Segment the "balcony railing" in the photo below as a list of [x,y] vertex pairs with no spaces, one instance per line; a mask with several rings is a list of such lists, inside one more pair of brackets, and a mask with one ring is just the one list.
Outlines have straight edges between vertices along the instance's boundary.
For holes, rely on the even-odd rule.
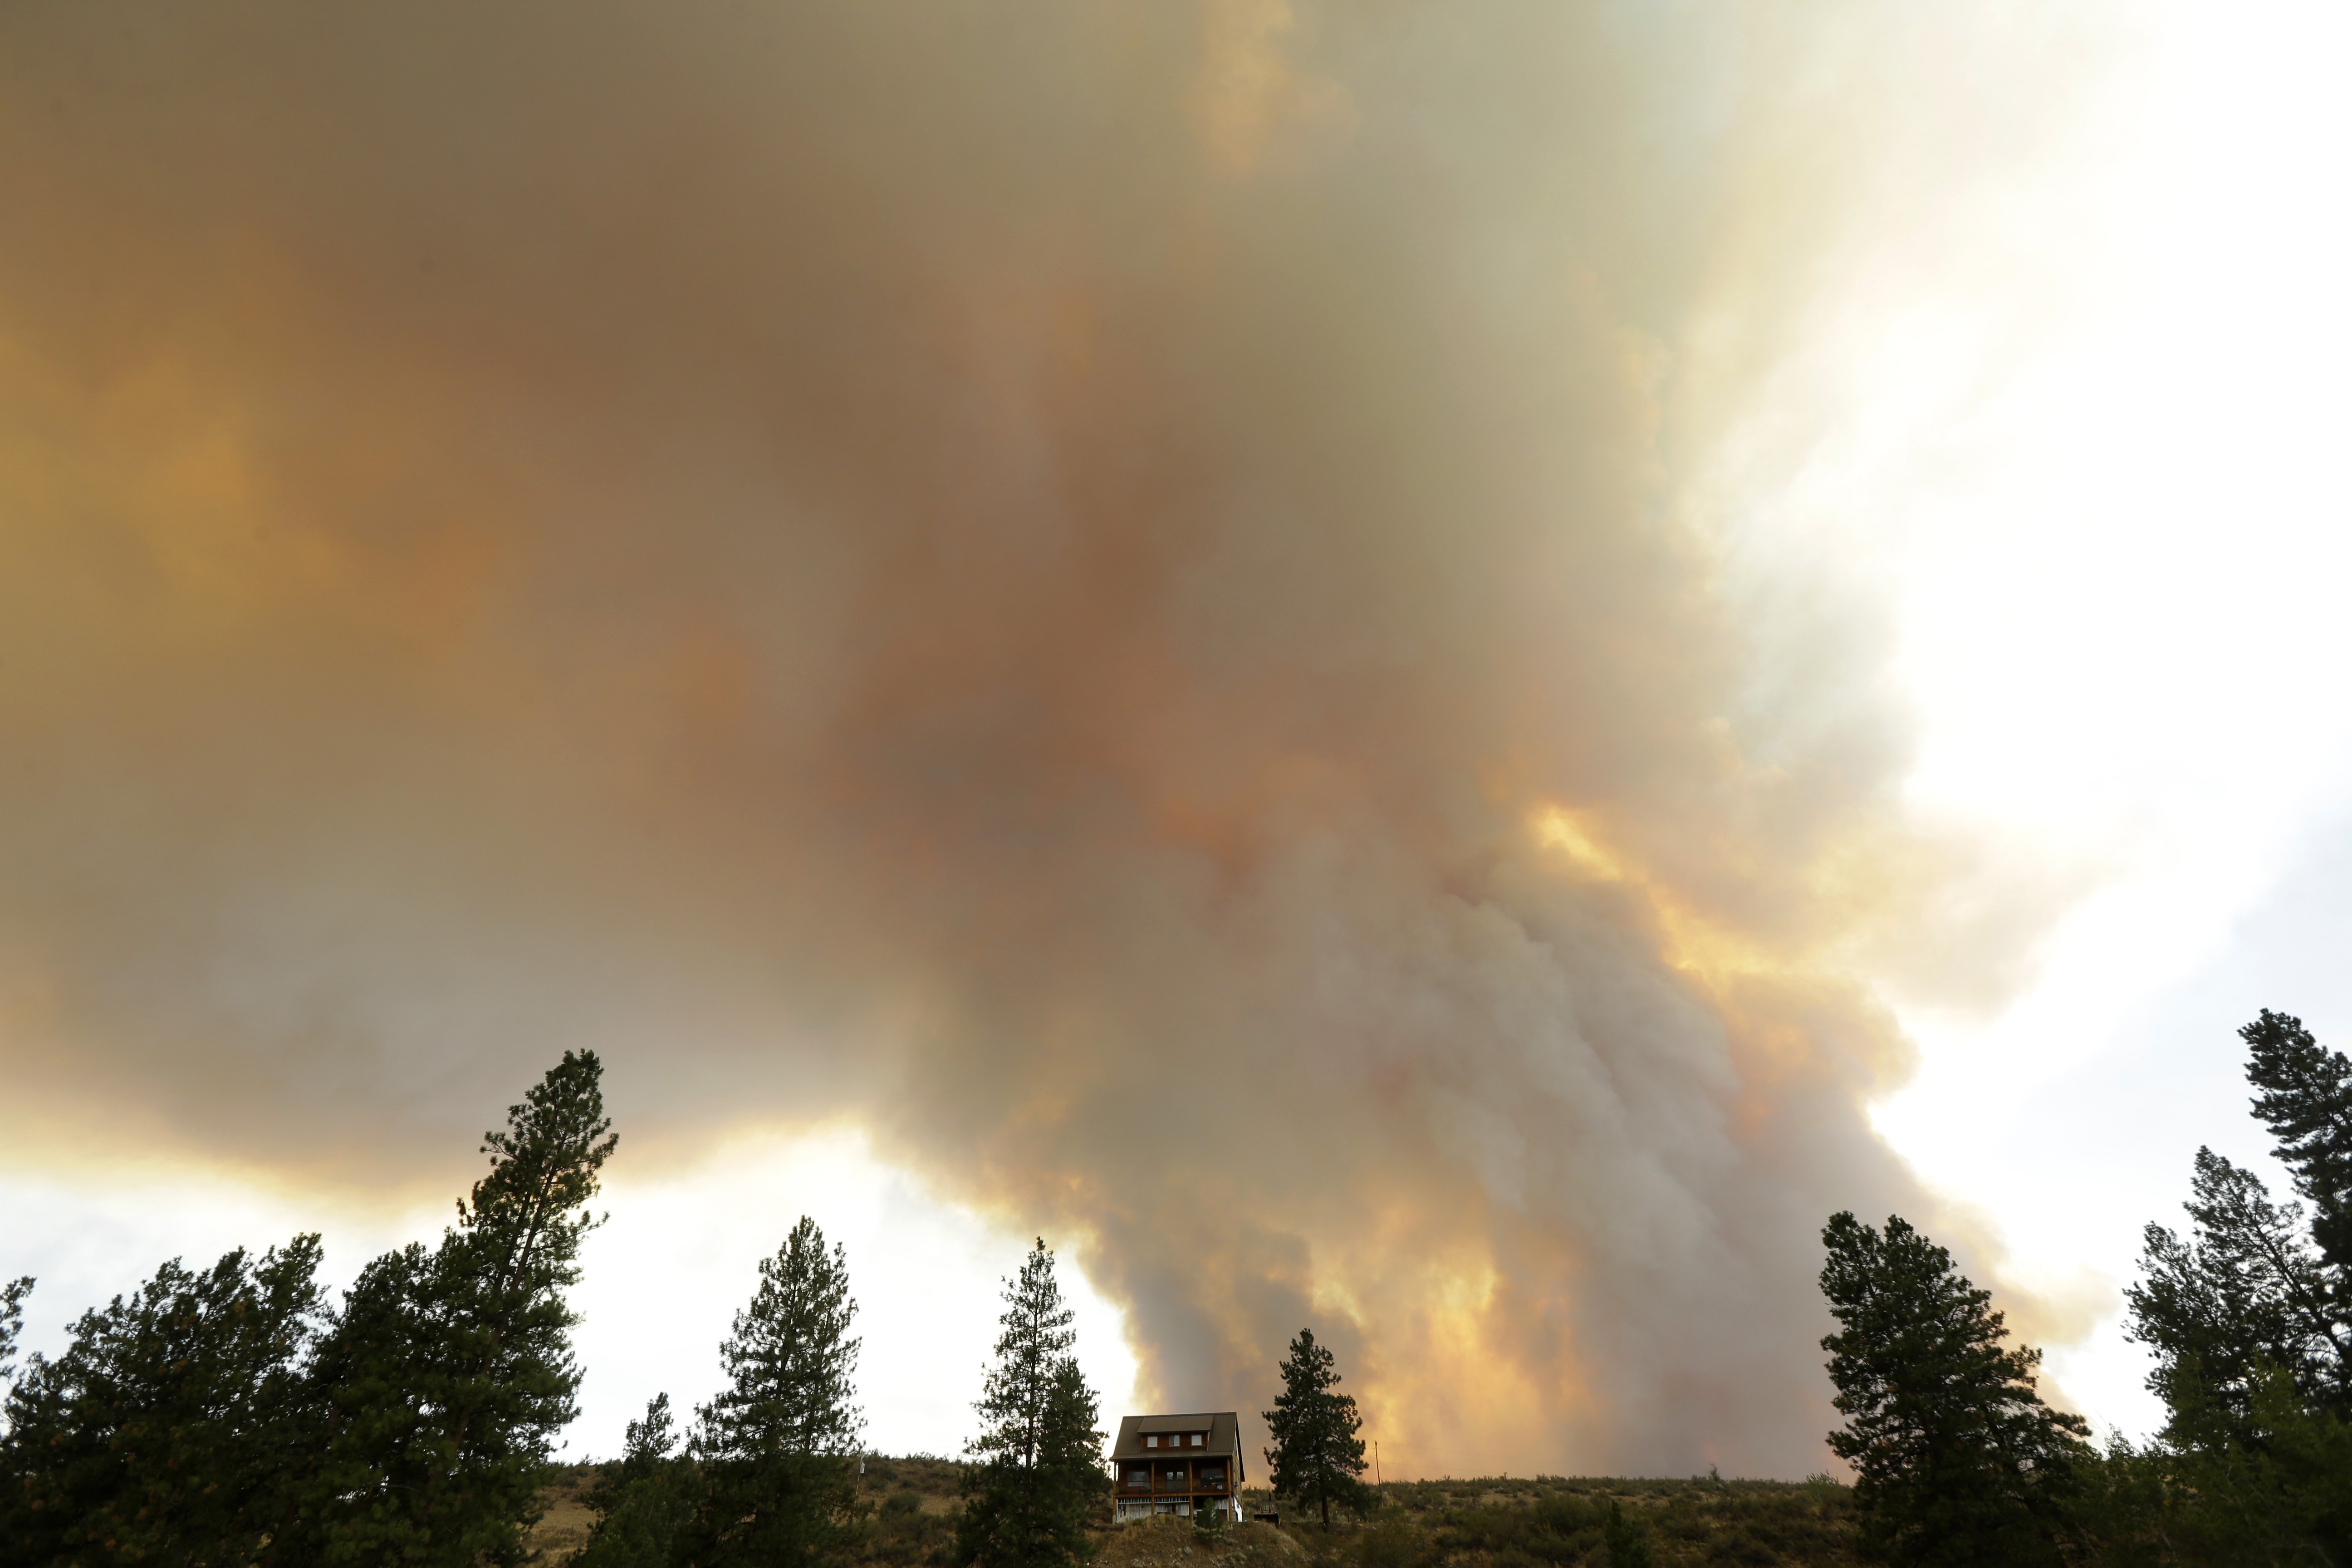
[[1224,1492],[1226,1489],[1226,1474],[1221,1470],[1188,1476],[1182,1473],[1156,1473],[1139,1480],[1123,1475],[1116,1489],[1119,1495],[1131,1496],[1151,1494],[1181,1494],[1195,1492]]
[[1182,1471],[1149,1471],[1140,1478],[1121,1469],[1116,1490],[1124,1498],[1146,1498],[1153,1493],[1223,1493],[1225,1489],[1225,1470],[1209,1469],[1186,1474]]

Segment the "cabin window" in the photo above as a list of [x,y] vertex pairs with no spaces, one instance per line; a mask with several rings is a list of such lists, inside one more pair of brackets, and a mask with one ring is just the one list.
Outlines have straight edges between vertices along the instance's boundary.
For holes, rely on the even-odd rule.
[[1155,1447],[1159,1446],[1159,1438],[1157,1435],[1147,1435],[1145,1438],[1145,1444],[1147,1447]]
[[1203,1436],[1200,1434],[1193,1434],[1191,1437],[1191,1446],[1195,1447],[1202,1447],[1203,1443]]

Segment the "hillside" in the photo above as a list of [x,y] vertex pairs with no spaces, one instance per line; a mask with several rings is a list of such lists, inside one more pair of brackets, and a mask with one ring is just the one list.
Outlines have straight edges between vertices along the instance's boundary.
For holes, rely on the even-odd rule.
[[[1381,1506],[1370,1520],[1338,1520],[1328,1536],[1313,1521],[1286,1516],[1277,1527],[1243,1524],[1211,1541],[1181,1521],[1163,1520],[1115,1528],[1106,1514],[1095,1531],[1096,1568],[1579,1568],[1606,1565],[1601,1530],[1612,1501],[1644,1527],[1658,1568],[1723,1564],[1757,1568],[1845,1568],[1854,1563],[1849,1490],[1832,1482],[1504,1477],[1391,1483],[1378,1489]],[[868,1458],[859,1485],[871,1512],[864,1526],[860,1562],[882,1568],[948,1568],[962,1465],[948,1459],[914,1456]],[[547,1512],[533,1541],[561,1564],[584,1540],[592,1520],[577,1500],[594,1477],[594,1466],[570,1467],[542,1498]],[[1253,1513],[1272,1510],[1265,1493],[1247,1492],[1243,1500]]]

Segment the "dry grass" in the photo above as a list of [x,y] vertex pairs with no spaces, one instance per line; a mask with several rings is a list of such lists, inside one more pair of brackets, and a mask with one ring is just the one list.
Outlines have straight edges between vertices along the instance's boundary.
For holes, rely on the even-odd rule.
[[545,1563],[561,1565],[584,1545],[595,1518],[582,1500],[583,1495],[596,1479],[597,1466],[580,1464],[560,1468],[556,1480],[539,1494],[542,1517],[529,1537],[531,1549],[544,1554]]
[[1378,1489],[1378,1506],[1370,1520],[1351,1520],[1328,1536],[1315,1525],[1286,1517],[1317,1568],[1599,1568],[1608,1561],[1601,1542],[1603,1522],[1612,1503],[1643,1528],[1659,1568],[1725,1564],[1754,1568],[1847,1568],[1855,1562],[1850,1490],[1832,1482],[1726,1481],[1711,1476],[1685,1480],[1545,1477],[1392,1483]]
[[1160,1516],[1112,1528],[1103,1533],[1093,1568],[1307,1568],[1307,1553],[1289,1534],[1272,1526],[1256,1523],[1237,1523],[1221,1532],[1221,1539],[1212,1541],[1197,1533],[1189,1520]]
[[[1189,1521],[1163,1518],[1114,1526],[1107,1504],[1090,1534],[1098,1568],[1606,1568],[1600,1525],[1612,1501],[1643,1527],[1658,1568],[1849,1568],[1854,1563],[1850,1491],[1833,1483],[1535,1477],[1389,1483],[1369,1518],[1340,1518],[1329,1532],[1293,1513],[1276,1527],[1253,1522],[1232,1526],[1220,1542],[1199,1536]],[[870,1568],[948,1568],[965,1466],[932,1456],[866,1458],[858,1489],[870,1512],[860,1529],[859,1561]],[[595,1466],[566,1468],[541,1500],[546,1513],[532,1540],[553,1568],[579,1549],[593,1521],[579,1497],[595,1479]],[[1271,1510],[1267,1494],[1253,1489],[1239,1499],[1248,1513]]]
[[[961,1462],[928,1455],[865,1458],[858,1479],[859,1496],[868,1513],[861,1528],[862,1561],[880,1568],[938,1568],[946,1562],[954,1530],[964,1466]],[[548,1568],[559,1568],[584,1545],[596,1519],[582,1500],[599,1477],[600,1465],[584,1463],[561,1467],[539,1499],[543,1516],[530,1536],[530,1544]]]

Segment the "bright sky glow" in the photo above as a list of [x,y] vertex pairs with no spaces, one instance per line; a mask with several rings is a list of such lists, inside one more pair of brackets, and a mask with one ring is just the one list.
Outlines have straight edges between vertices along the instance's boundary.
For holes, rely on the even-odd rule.
[[[2300,859],[2352,802],[2352,710],[2341,695],[2352,642],[2342,598],[2352,570],[2352,497],[2341,455],[2352,408],[2342,367],[2352,359],[2352,221],[2336,200],[2352,112],[2339,88],[2352,16],[2315,5],[2265,12],[2178,7],[2033,199],[2008,257],[2065,302],[2044,339],[1994,379],[1916,319],[1888,334],[1860,380],[1902,409],[1901,431],[1867,422],[1836,476],[1849,505],[1879,521],[1899,674],[1922,726],[1912,797],[1925,812],[1991,825],[2023,863],[2091,888],[2044,946],[2028,990],[1993,1019],[1906,1010],[1926,1056],[1917,1081],[1882,1110],[1878,1124],[1934,1184],[1990,1213],[2013,1249],[2011,1278],[2099,1314],[2096,1331],[2050,1365],[2095,1420],[2144,1432],[2159,1415],[2116,1321],[2144,1222],[2175,1223],[2196,1142],[2257,1156],[2231,1028],[2263,1005],[2298,1013],[2341,1045],[2340,951],[2281,952],[2256,986],[2241,953]],[[2173,1090],[2166,1115],[2125,1124],[2094,1112],[2150,1090]],[[2185,1000],[2225,970],[2249,981],[2198,1007]],[[2179,1029],[2193,1016],[2201,1037],[2186,1061]]]
[[[576,1340],[587,1373],[570,1448],[580,1455],[617,1452],[623,1426],[663,1390],[680,1411],[711,1396],[721,1384],[717,1347],[756,1288],[758,1259],[773,1253],[801,1213],[814,1215],[828,1239],[846,1248],[861,1340],[860,1378],[870,1447],[877,1452],[956,1455],[973,1430],[972,1405],[997,1333],[1001,1280],[1016,1271],[1033,1239],[935,1200],[873,1157],[855,1132],[824,1132],[796,1139],[753,1140],[727,1147],[689,1174],[646,1184],[615,1178],[603,1205],[613,1219],[588,1245],[585,1280],[574,1299],[587,1319]],[[1056,1273],[1076,1311],[1079,1358],[1112,1419],[1128,1407],[1137,1369],[1124,1339],[1124,1315],[1094,1293],[1065,1251]]]
[[[662,1391],[683,1417],[720,1386],[718,1346],[756,1288],[758,1260],[773,1253],[801,1214],[814,1215],[829,1242],[846,1247],[862,1345],[859,1383],[874,1452],[956,1454],[974,1428],[971,1412],[996,1335],[1001,1280],[1016,1270],[1032,1239],[928,1197],[900,1174],[877,1163],[856,1133],[824,1131],[795,1138],[747,1139],[718,1150],[691,1172],[650,1182],[631,1176],[625,1136],[598,1205],[611,1219],[586,1245],[583,1280],[571,1299],[585,1319],[573,1339],[585,1375],[565,1457],[604,1457],[618,1452],[624,1426]],[[340,1291],[369,1258],[413,1239],[432,1239],[450,1215],[446,1206],[375,1219],[311,1206],[215,1176],[150,1170],[116,1184],[0,1177],[0,1211],[9,1215],[11,1255],[37,1260],[39,1283],[27,1307],[26,1348],[55,1353],[66,1344],[69,1316],[133,1288],[169,1256],[198,1268],[239,1245],[257,1251],[308,1228],[325,1235],[324,1280]],[[1119,1311],[1095,1294],[1066,1256],[1058,1274],[1076,1315],[1080,1361],[1113,1418],[1128,1407],[1136,1370]]]

